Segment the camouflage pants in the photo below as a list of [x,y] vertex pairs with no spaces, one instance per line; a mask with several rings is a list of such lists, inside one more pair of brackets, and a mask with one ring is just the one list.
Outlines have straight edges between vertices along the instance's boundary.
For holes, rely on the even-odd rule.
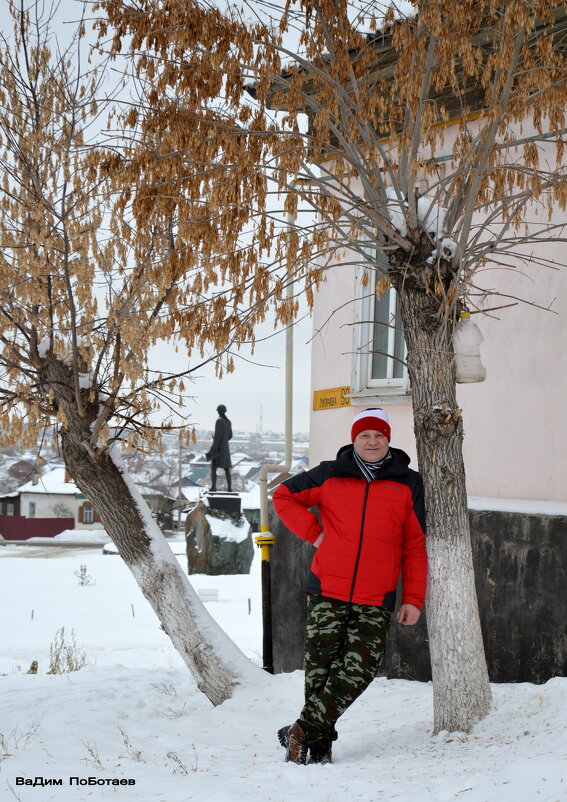
[[309,743],[316,740],[337,740],[335,723],[342,714],[372,682],[382,659],[391,615],[390,611],[380,607],[350,603],[314,595],[308,595],[308,604],[305,655],[305,703],[299,719]]

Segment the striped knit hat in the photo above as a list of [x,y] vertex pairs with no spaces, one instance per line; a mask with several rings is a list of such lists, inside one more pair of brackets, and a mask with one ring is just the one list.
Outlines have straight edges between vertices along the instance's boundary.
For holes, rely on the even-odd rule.
[[359,433],[366,430],[377,430],[386,436],[389,442],[391,438],[391,431],[387,414],[382,408],[369,408],[357,414],[353,419],[351,433],[351,441],[353,442]]

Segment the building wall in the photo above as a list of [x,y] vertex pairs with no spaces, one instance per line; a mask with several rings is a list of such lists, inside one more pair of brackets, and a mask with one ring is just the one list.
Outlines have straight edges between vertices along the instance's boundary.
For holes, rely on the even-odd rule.
[[[502,311],[500,321],[483,316],[478,324],[485,337],[482,347],[483,361],[488,372],[485,383],[458,386],[457,398],[464,411],[464,453],[470,493],[476,495],[560,501],[567,499],[567,429],[559,424],[567,395],[567,353],[563,345],[567,337],[567,319],[565,313],[565,302],[567,298],[567,271],[554,273],[543,270],[537,281],[536,294],[542,303],[545,297],[558,297],[557,315],[524,304]],[[511,294],[526,295],[526,282],[510,274],[505,289]],[[502,275],[497,278],[500,285],[504,283]],[[550,253],[558,248],[548,248]]]
[[[470,385],[458,385],[457,398],[463,410],[464,432],[464,452],[469,495],[560,501],[567,499],[567,427],[562,425],[562,413],[567,395],[567,321],[565,309],[567,301],[567,270],[541,266],[526,266],[516,261],[516,268],[504,269],[489,265],[477,274],[476,283],[503,294],[489,298],[489,308],[515,303],[518,298],[527,302],[473,318],[485,336],[481,351],[487,374],[486,382]],[[328,269],[316,297],[313,322],[312,369],[312,391],[351,385],[354,311],[355,275],[353,266],[339,266]],[[310,412],[310,465],[332,458],[340,446],[348,442],[352,415],[368,406],[379,405],[388,410],[392,427],[392,444],[407,450],[416,468],[411,396],[403,403],[377,403],[370,396],[364,404],[359,399],[350,407]],[[564,261],[564,243],[551,242],[538,247],[538,255],[547,260]],[[450,154],[452,141],[448,131],[444,151]],[[555,217],[556,222],[565,223],[565,213],[558,210]],[[533,305],[547,306],[554,300],[552,313]],[[542,145],[552,160],[554,156],[550,145]],[[531,136],[530,126],[524,126],[523,136]]]
[[[475,509],[469,511],[472,545],[480,619],[490,679],[494,682],[521,682],[544,683],[553,676],[567,676],[567,637],[565,631],[565,618],[567,614],[567,597],[564,592],[567,563],[567,553],[564,547],[567,530],[566,515],[530,514],[512,511]],[[432,678],[426,624],[427,606],[416,628],[396,625],[391,626],[383,670],[388,676],[428,681]]]
[[78,529],[101,529],[101,525],[100,521],[95,521],[90,524],[85,524],[80,521],[79,509],[86,501],[83,497],[78,499],[72,494],[56,494],[24,492],[21,495],[21,502],[20,514],[28,518],[30,517],[29,510],[29,502],[34,502],[36,506],[35,511],[35,518],[46,518],[67,517],[67,515],[57,515],[57,506],[64,505],[69,512],[69,517],[74,518],[74,526]]

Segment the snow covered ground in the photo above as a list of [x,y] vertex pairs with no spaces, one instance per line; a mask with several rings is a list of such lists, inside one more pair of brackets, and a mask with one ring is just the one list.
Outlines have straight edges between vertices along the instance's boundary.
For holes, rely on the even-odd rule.
[[[0,625],[0,801],[33,802],[48,800],[115,800],[119,802],[218,802],[306,800],[313,802],[344,802],[390,800],[405,802],[562,802],[567,799],[567,678],[556,678],[543,685],[495,685],[493,712],[468,735],[443,733],[432,738],[432,685],[379,678],[341,720],[334,765],[305,767],[285,764],[274,731],[295,718],[301,706],[302,672],[263,678],[256,687],[240,688],[232,699],[215,709],[198,690],[119,557],[75,548],[54,559],[31,547],[0,547],[1,620]],[[251,658],[260,662],[261,628],[259,563],[256,559],[250,576],[190,577],[197,590],[218,589],[219,601],[206,604],[221,625]],[[84,650],[87,666],[73,673],[48,675],[50,645],[62,626],[68,639],[73,631],[78,652]],[[18,784],[18,779],[32,780],[62,780],[62,786]],[[38,660],[38,674],[26,674],[33,660]],[[81,570],[90,583],[80,585]]]

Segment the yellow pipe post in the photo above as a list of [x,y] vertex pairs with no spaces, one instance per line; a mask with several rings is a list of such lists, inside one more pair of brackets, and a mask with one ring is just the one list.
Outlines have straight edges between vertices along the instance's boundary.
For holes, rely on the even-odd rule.
[[261,548],[261,564],[262,598],[263,638],[263,669],[270,673],[274,674],[273,659],[272,626],[271,579],[270,553],[276,539],[274,535],[270,533],[268,525],[262,525],[260,534],[255,537],[255,542],[257,546]]
[[271,534],[268,527],[261,527],[261,532],[265,532],[265,534],[260,534],[255,537],[255,542],[257,546],[261,548],[261,557],[262,561],[269,562],[271,549],[275,542],[275,535]]

